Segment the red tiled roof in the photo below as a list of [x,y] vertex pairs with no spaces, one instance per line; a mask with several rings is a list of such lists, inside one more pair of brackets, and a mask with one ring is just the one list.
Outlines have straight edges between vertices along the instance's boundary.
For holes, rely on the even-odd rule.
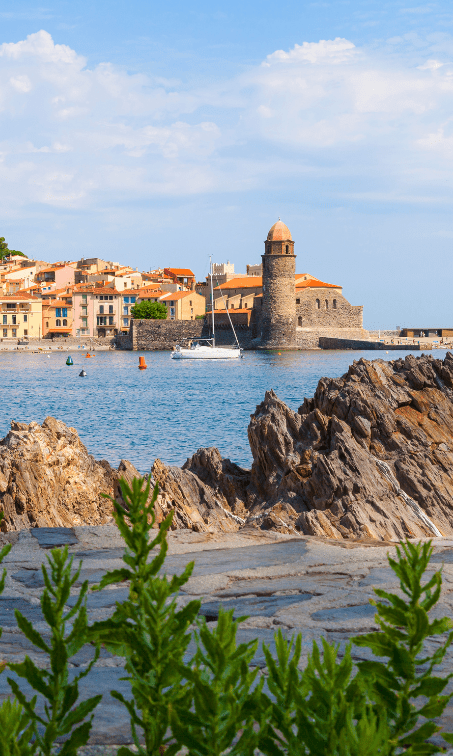
[[163,272],[168,271],[177,276],[190,277],[195,277],[194,274],[191,269],[177,268],[165,268]]
[[160,301],[174,300],[178,300],[190,295],[192,295],[195,293],[191,291],[180,291],[176,292],[169,292],[160,297]]
[[237,288],[254,288],[262,286],[262,276],[246,276],[242,277],[234,278],[226,282],[215,287],[216,290],[232,289]]
[[317,280],[309,279],[305,280],[300,280],[296,282],[296,291],[305,288],[332,288],[341,289],[341,286],[328,283]]

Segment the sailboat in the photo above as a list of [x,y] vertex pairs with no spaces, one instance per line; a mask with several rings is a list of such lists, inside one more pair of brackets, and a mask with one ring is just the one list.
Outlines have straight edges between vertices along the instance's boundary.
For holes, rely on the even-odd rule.
[[[210,258],[211,303],[212,338],[208,339],[192,338],[190,346],[185,347],[178,344],[170,356],[174,359],[240,359],[243,355],[239,343],[229,312],[228,307],[226,309],[231,327],[235,336],[236,344],[233,348],[220,347],[216,347],[215,342],[215,314],[213,291],[213,275],[212,258]],[[223,298],[223,293],[221,292]]]

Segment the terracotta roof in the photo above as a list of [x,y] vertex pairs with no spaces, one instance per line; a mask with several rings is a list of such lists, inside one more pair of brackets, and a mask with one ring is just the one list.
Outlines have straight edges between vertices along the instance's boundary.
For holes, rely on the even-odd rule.
[[192,295],[195,293],[191,291],[179,291],[177,292],[169,292],[165,294],[159,298],[160,301],[173,300],[178,300],[190,295]]
[[94,295],[103,294],[115,295],[119,296],[123,293],[111,287],[107,287],[87,288],[85,284],[85,288],[78,289],[77,292],[78,293],[96,294]]
[[287,226],[279,219],[270,229],[267,236],[267,240],[272,241],[279,241],[292,240],[291,234]]
[[191,269],[177,268],[165,268],[163,272],[168,271],[177,276],[190,277],[195,277],[194,274]]
[[217,290],[231,289],[238,288],[254,288],[262,286],[262,276],[245,276],[232,279],[214,288]]
[[57,264],[53,266],[43,269],[41,269],[37,275],[39,275],[42,273],[49,272],[53,272],[56,270],[66,267],[70,267],[70,266],[64,263],[60,264]]
[[32,295],[19,292],[15,294],[4,295],[0,295],[0,301],[7,300],[11,301],[22,300],[35,300],[41,302],[41,299]]
[[[229,308],[228,310],[224,309],[215,309],[214,314],[224,314],[228,312],[231,314],[232,313],[247,313],[252,312],[252,308]],[[208,311],[206,315],[210,315],[212,311]]]
[[72,308],[72,305],[68,305],[65,301],[56,299],[57,300],[53,300],[47,301],[48,300],[43,301],[43,307],[59,307]]
[[296,282],[296,291],[305,288],[332,288],[341,289],[341,286],[328,283],[320,281],[316,279],[315,280],[311,279],[305,280],[300,280]]

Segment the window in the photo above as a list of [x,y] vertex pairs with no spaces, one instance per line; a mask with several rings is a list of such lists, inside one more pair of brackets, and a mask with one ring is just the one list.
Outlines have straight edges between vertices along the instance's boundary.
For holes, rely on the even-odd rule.
[[46,328],[49,328],[49,322],[46,322]]
[[289,245],[286,245],[286,254],[289,254]]
[[62,317],[66,317],[67,319],[67,308],[65,307],[63,308],[62,309]]
[[325,303],[325,309],[327,310],[329,306],[328,304],[328,300],[326,298]]
[[105,306],[101,305],[99,307],[99,313],[103,314],[104,312],[104,307]]
[[17,321],[17,317],[14,313],[14,315],[12,315],[12,324],[15,325],[16,325]]
[[123,301],[125,302],[123,303],[129,303],[129,297],[124,297]]
[[7,323],[7,315],[3,315],[3,325],[6,325]]
[[113,325],[114,323],[114,319],[113,317],[109,317],[109,325]]
[[82,306],[82,316],[85,315],[87,315],[87,306]]
[[61,320],[57,319],[56,322],[56,327],[61,327]]
[[123,322],[124,326],[128,326],[129,324],[129,319],[127,318],[123,318]]
[[3,331],[3,337],[7,337],[8,334],[7,329],[4,328]]
[[130,299],[131,303],[135,303],[136,301],[136,297],[131,297]]
[[87,296],[88,295],[84,294],[82,296],[82,303],[87,303]]
[[62,315],[62,313],[61,308],[56,308],[56,317],[61,317]]
[[302,327],[302,318],[300,315],[298,318],[298,326],[301,327]]
[[192,301],[189,301],[189,304],[192,308]]
[[320,300],[318,299],[316,299],[316,308],[319,309],[320,309]]
[[300,304],[300,298],[297,298],[296,300],[296,304]]
[[7,303],[7,310],[15,310],[16,308],[16,303]]
[[128,306],[124,306],[123,309],[123,315],[128,315],[129,308]]
[[87,327],[88,323],[87,322],[87,318],[85,317],[86,318],[82,318],[82,325],[83,327]]
[[109,313],[113,313],[114,311],[113,305],[109,305]]
[[112,295],[108,297],[109,300],[113,300],[113,295]]
[[170,307],[170,318],[173,319],[175,318],[175,309],[174,307]]
[[28,320],[28,316],[29,315],[25,314],[23,316],[23,321],[25,324]]
[[17,335],[17,329],[12,329],[12,337],[16,337]]
[[333,309],[337,309],[337,300],[335,299],[333,299]]
[[63,327],[67,327],[67,319],[63,319]]
[[26,329],[24,329],[24,336],[28,336],[28,330]]

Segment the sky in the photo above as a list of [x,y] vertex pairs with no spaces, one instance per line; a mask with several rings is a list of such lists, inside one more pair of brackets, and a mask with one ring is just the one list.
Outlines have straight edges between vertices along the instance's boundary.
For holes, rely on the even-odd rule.
[[205,0],[159,2],[84,0],[40,3],[4,0],[0,7],[0,236],[31,257],[53,261],[98,256],[145,270],[166,266],[192,267],[199,280],[208,274],[210,254],[215,262],[234,262],[237,273],[260,260],[268,230],[279,217],[289,226],[295,243],[298,270],[343,287],[344,296],[354,305],[364,305],[364,326],[371,329],[401,326],[453,327],[451,298],[453,223],[453,8],[452,3],[358,0],[332,2]]

